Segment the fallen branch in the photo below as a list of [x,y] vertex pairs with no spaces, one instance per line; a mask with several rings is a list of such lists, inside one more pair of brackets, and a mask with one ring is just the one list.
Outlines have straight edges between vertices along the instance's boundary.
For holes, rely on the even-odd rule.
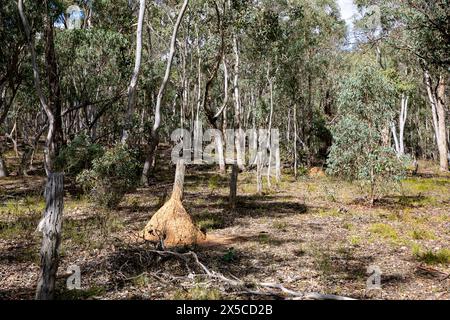
[[[148,251],[163,256],[174,256],[183,259],[186,263],[191,257],[197,265],[203,270],[204,274],[210,278],[222,281],[234,287],[238,287],[248,294],[267,296],[274,296],[286,298],[286,295],[292,297],[293,300],[301,300],[305,299],[314,300],[355,300],[355,299],[347,297],[335,295],[315,293],[316,292],[308,293],[298,292],[288,289],[281,284],[273,283],[267,283],[261,282],[253,283],[252,286],[266,289],[266,291],[254,290],[250,289],[246,283],[234,276],[235,280],[226,277],[220,273],[210,270],[200,261],[196,253],[192,252],[184,253],[179,253],[171,251],[166,251],[150,250]],[[279,291],[285,294],[284,295],[280,295]]]

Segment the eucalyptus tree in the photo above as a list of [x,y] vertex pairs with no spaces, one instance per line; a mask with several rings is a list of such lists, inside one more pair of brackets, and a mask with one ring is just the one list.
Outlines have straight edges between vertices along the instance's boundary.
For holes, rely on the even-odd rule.
[[401,164],[392,147],[384,141],[384,130],[392,121],[395,114],[394,110],[396,94],[395,85],[377,66],[373,60],[363,61],[368,58],[364,58],[357,64],[348,76],[343,79],[339,88],[338,105],[338,122],[332,126],[333,142],[327,162],[328,166],[327,171],[331,174],[347,179],[361,182],[369,185],[369,200],[373,203],[380,188],[387,182],[401,177]]
[[439,157],[440,171],[448,172],[449,163],[447,117],[448,104],[446,92],[448,77],[450,39],[449,25],[450,9],[447,0],[432,1],[416,0],[393,1],[389,0],[358,0],[357,2],[360,7],[376,6],[381,13],[380,30],[378,41],[384,41],[393,48],[410,53],[415,58],[408,61],[408,67],[413,68],[418,68],[422,70],[420,78],[422,82],[422,87],[425,92],[431,108],[432,124]]

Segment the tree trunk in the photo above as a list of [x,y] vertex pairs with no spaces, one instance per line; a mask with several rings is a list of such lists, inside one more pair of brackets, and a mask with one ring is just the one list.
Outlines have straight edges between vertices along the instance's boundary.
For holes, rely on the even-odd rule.
[[226,170],[225,158],[224,153],[224,148],[223,137],[222,132],[217,132],[215,139],[217,155],[218,156],[219,168],[221,174],[225,174]]
[[237,164],[233,164],[231,173],[230,186],[230,196],[229,194],[230,207],[233,211],[236,207],[237,189],[238,178],[239,168]]
[[297,141],[298,137],[297,128],[297,114],[296,110],[297,110],[296,104],[294,104],[293,120],[294,126],[294,136],[293,140],[294,158],[294,176],[296,180],[298,175],[297,170],[298,163],[297,162],[297,156],[298,158],[297,151]]
[[405,153],[404,140],[404,131],[406,123],[407,118],[408,110],[409,97],[404,94],[402,95],[401,110],[399,120],[399,149],[400,155],[404,155]]
[[129,136],[129,131],[131,127],[135,108],[136,104],[136,90],[139,76],[140,72],[142,51],[142,31],[143,23],[145,12],[145,0],[140,0],[139,12],[137,29],[136,34],[136,43],[135,64],[133,72],[130,83],[128,89],[128,103],[127,118],[125,122],[125,128],[123,129],[122,136],[121,140],[123,144],[127,143]]
[[33,153],[34,148],[28,145],[25,145],[22,155],[21,160],[20,166],[19,170],[18,175],[24,176],[28,176],[28,171],[31,159],[31,157]]
[[46,207],[43,218],[39,224],[38,229],[43,235],[41,251],[41,269],[36,294],[36,300],[49,300],[54,299],[55,282],[59,261],[59,247],[61,240],[61,233],[63,209],[63,196],[64,198],[63,186],[64,182],[62,173],[51,173],[48,177],[48,181],[45,189]]
[[391,125],[391,129],[394,140],[394,143],[395,151],[397,155],[400,155],[400,153],[399,138],[397,136],[397,131],[395,123],[392,123]]
[[267,184],[270,189],[271,187],[271,164],[273,156],[272,152],[271,143],[272,138],[271,131],[272,127],[273,109],[273,81],[271,77],[270,76],[270,64],[269,64],[267,72],[267,77],[269,82],[270,94],[270,109],[269,122],[268,135],[267,144],[267,148],[269,151],[268,159],[267,178]]
[[6,164],[3,158],[3,155],[0,149],[0,178],[5,177],[7,177],[9,175]]
[[440,170],[447,173],[449,169],[447,132],[446,125],[446,102],[447,104],[445,93],[446,86],[444,76],[440,75],[438,81],[437,87],[433,86],[432,78],[426,69],[424,73],[425,82],[429,100],[431,105],[434,131],[435,131],[435,136],[438,148],[440,163]]
[[141,178],[141,184],[147,186],[148,186],[151,171],[152,171],[154,164],[155,155],[157,147],[159,143],[159,132],[154,132],[150,138],[149,149],[149,153],[148,153],[145,161]]
[[58,73],[54,49],[53,36],[53,23],[47,12],[45,17],[46,23],[45,31],[46,47],[46,60],[48,72],[49,90],[49,100],[46,99],[43,93],[40,78],[34,42],[28,22],[23,9],[23,0],[18,0],[18,9],[27,40],[31,55],[33,74],[35,89],[41,105],[47,116],[48,122],[48,134],[47,132],[44,162],[47,176],[53,171],[54,161],[58,153],[62,143],[62,134],[61,103],[60,94]]
[[273,148],[275,152],[275,174],[276,182],[279,183],[281,182],[281,162],[280,155],[279,140],[279,136],[277,135],[274,136],[272,133],[272,139],[273,143],[271,145],[271,149]]
[[172,198],[173,198],[178,201],[182,201],[183,197],[184,189],[185,169],[186,168],[185,163],[186,162],[182,159],[177,161],[176,170],[174,182],[172,194]]
[[171,69],[173,64],[173,60],[176,48],[176,41],[180,25],[190,0],[184,0],[182,7],[178,15],[177,20],[174,26],[173,32],[171,38],[169,54],[164,77],[159,90],[156,103],[154,121],[153,128],[152,128],[149,146],[149,152],[145,162],[141,180],[144,185],[148,185],[148,178],[153,166],[156,148],[159,142],[159,129],[161,122],[161,106],[165,90],[170,77]]
[[262,195],[262,190],[263,186],[262,181],[262,152],[260,151],[257,152],[256,160],[256,164],[257,168],[256,173],[257,191],[258,196],[259,195]]
[[[233,36],[233,50],[235,55],[234,76],[234,83],[233,81],[234,89],[234,93],[235,115],[235,122],[234,126],[236,130],[237,135],[235,140],[236,156],[237,164],[240,170],[245,170],[245,166],[244,151],[242,148],[241,139],[242,141],[241,120],[241,111],[240,94],[239,81],[240,63],[240,59],[238,43],[237,35],[235,33]],[[244,146],[245,149],[245,143]]]

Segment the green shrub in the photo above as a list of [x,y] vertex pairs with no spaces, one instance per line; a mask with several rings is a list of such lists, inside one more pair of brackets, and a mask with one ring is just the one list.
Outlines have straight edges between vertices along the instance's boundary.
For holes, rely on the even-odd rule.
[[100,157],[105,153],[101,145],[96,144],[89,142],[89,138],[84,135],[80,135],[71,141],[71,143],[64,147],[61,151],[56,160],[56,166],[70,176],[76,176],[86,169],[90,169],[92,165],[93,160]]
[[103,156],[93,161],[92,169],[84,171],[77,176],[77,181],[94,202],[103,207],[109,208],[113,208],[117,206],[125,194],[135,189],[139,182],[140,166],[137,156],[124,145],[119,144],[113,148],[107,150]]

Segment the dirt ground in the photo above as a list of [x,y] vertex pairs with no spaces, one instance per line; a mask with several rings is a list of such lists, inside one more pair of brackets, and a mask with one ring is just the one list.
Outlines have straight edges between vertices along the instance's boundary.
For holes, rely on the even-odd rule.
[[[399,188],[391,188],[388,195],[371,207],[364,199],[364,192],[359,186],[327,177],[301,177],[296,181],[288,173],[284,173],[281,184],[275,184],[261,196],[256,196],[255,177],[253,173],[242,173],[239,179],[239,201],[236,211],[228,210],[228,176],[221,176],[213,171],[198,171],[194,168],[187,168],[184,205],[199,226],[211,237],[219,241],[191,249],[196,252],[201,262],[210,269],[231,278],[239,278],[250,286],[257,282],[274,282],[299,292],[316,292],[339,295],[360,299],[450,299],[450,178],[423,172],[418,176],[407,178]],[[78,190],[67,181],[57,298],[64,299],[252,299],[283,297],[252,295],[226,283],[208,278],[194,262],[172,257],[163,257],[151,252],[152,245],[136,241],[136,235],[164,202],[171,189],[172,172],[162,172],[154,185],[127,195],[117,210],[107,212],[92,205],[85,198],[77,196]],[[33,299],[38,274],[40,236],[35,230],[44,206],[42,195],[44,177],[31,176],[24,178],[13,177],[0,180],[0,299]],[[66,287],[67,269],[75,265],[80,267],[82,289],[69,291]],[[371,265],[381,270],[381,289],[367,290],[368,270]]]

